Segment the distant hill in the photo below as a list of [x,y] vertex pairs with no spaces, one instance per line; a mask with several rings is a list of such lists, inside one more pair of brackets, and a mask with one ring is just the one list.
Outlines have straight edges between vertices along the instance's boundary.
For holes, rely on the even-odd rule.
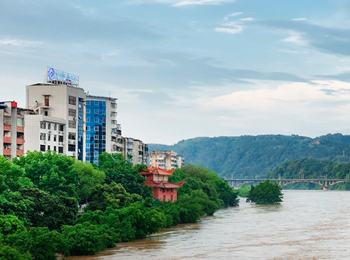
[[323,160],[343,162],[350,162],[350,136],[339,134],[330,134],[314,138],[292,135],[293,136],[276,135],[244,136],[236,137],[216,137],[212,138],[204,137],[200,137],[181,141],[174,145],[149,144],[149,151],[156,150],[172,150],[185,157],[185,163],[197,165],[199,164],[216,172],[222,177],[229,177],[233,174],[234,178],[265,177],[270,170],[280,164],[287,161],[308,158]]

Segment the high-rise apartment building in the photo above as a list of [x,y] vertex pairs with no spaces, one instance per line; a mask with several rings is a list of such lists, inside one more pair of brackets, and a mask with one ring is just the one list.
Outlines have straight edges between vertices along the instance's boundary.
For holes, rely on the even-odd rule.
[[112,154],[115,153],[122,153],[122,148],[121,127],[117,123],[117,111],[116,113],[117,105],[116,98],[97,96],[88,95],[86,102],[86,161],[93,163],[98,164],[99,153],[107,152]]
[[150,158],[150,165],[154,167],[158,167],[167,170],[173,169],[180,168],[184,165],[184,158],[178,155],[176,152],[172,151],[156,151],[154,150],[149,154]]
[[83,89],[79,87],[79,77],[60,71],[48,68],[45,82],[26,86],[26,108],[34,111],[35,115],[26,115],[26,133],[28,133],[28,138],[26,138],[25,149],[27,151],[37,150],[38,151],[55,150],[59,153],[63,153],[69,156],[77,158],[79,160],[85,160],[85,124],[84,120],[85,112],[85,105],[86,95]]
[[17,103],[14,101],[9,101],[7,102],[0,102],[0,154],[11,160],[11,159],[24,154],[24,116],[25,110],[17,107]]

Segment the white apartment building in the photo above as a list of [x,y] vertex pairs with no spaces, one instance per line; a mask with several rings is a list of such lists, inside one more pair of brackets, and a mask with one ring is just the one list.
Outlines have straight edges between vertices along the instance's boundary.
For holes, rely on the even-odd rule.
[[83,89],[79,87],[79,77],[49,68],[47,72],[47,78],[45,83],[39,83],[26,86],[26,108],[34,111],[35,115],[26,115],[25,121],[27,121],[25,131],[26,135],[25,151],[31,151],[35,150],[39,151],[54,150],[56,146],[57,152],[62,152],[69,156],[77,158],[79,160],[85,160],[85,105],[86,95]]

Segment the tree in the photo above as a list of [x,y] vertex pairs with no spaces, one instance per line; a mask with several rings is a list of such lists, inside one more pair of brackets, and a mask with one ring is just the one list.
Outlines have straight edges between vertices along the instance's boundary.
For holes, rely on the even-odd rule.
[[251,186],[251,189],[247,200],[253,202],[257,204],[278,204],[282,201],[283,195],[281,191],[282,190],[280,186],[275,183],[271,183],[268,179],[264,182],[260,183],[256,186]]
[[[105,152],[105,153],[100,154],[99,159],[100,167],[99,165],[100,170],[104,171],[106,175],[106,183],[109,184],[113,182],[122,184],[126,191],[131,194],[135,193],[140,195],[144,198],[148,197],[152,197],[152,189],[149,187],[144,185],[145,177],[139,174],[133,167],[131,163],[124,159],[121,154],[109,154]],[[135,167],[138,169],[140,167]]]
[[132,203],[143,200],[141,196],[137,194],[130,194],[126,191],[122,185],[114,182],[109,184],[97,185],[89,197],[89,201],[88,210],[105,210],[109,207],[116,209],[129,206]]
[[105,173],[99,170],[94,168],[92,164],[79,161],[75,161],[73,165],[71,167],[71,172],[77,176],[77,181],[76,186],[77,194],[79,199],[79,203],[81,204],[88,203],[88,199],[95,187],[100,184],[104,181],[106,176]]

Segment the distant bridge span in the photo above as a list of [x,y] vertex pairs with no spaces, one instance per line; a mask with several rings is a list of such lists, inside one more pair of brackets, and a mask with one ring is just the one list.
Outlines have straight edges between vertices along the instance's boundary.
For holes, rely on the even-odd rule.
[[225,180],[232,188],[236,188],[241,186],[245,184],[256,184],[268,180],[272,183],[277,183],[279,186],[284,187],[290,184],[295,183],[305,182],[306,183],[313,183],[322,187],[324,191],[327,191],[329,187],[330,187],[336,184],[342,183],[346,183],[350,182],[350,179],[225,179]]

